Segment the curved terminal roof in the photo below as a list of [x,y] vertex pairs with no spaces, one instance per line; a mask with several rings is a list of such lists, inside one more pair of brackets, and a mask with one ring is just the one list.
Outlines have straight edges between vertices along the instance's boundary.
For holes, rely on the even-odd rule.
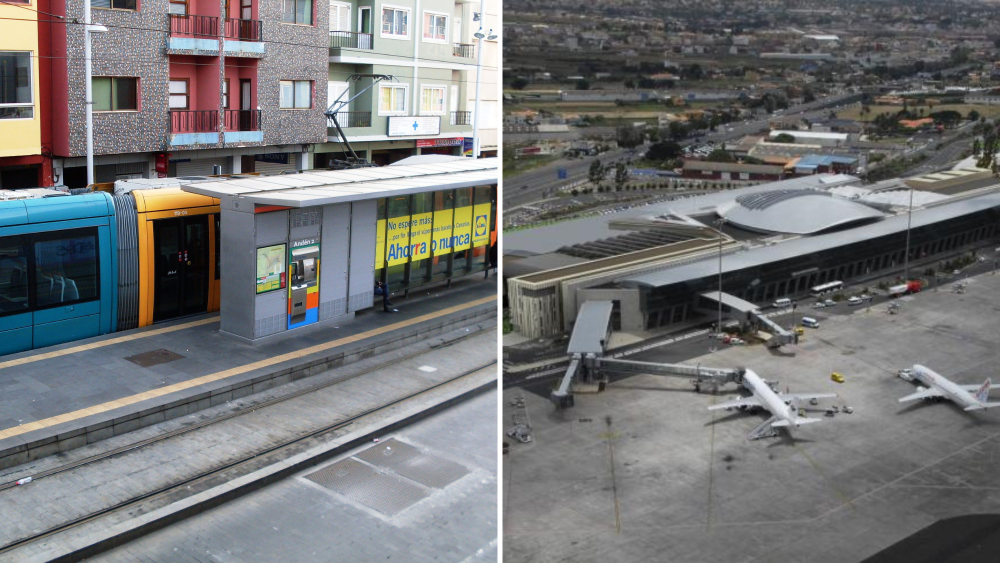
[[869,206],[853,201],[833,196],[825,191],[810,189],[780,189],[740,195],[734,200],[719,206],[716,212],[728,222],[744,229],[766,233],[781,233],[807,235],[876,221],[884,218],[883,213]]

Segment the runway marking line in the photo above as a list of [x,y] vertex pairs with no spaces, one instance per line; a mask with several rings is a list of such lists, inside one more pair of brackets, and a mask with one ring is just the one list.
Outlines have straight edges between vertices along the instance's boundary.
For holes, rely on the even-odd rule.
[[[163,396],[259,369],[275,365],[362,340],[493,301],[497,299],[496,294],[470,302],[446,308],[438,311],[336,340],[320,344],[196,378],[56,416],[5,429],[0,431],[0,439],[8,438],[107,411]],[[218,317],[213,317],[174,327],[165,327],[164,332],[214,321]],[[100,346],[104,342],[80,346],[76,348],[87,349]],[[72,348],[55,353],[46,353],[55,357],[69,352]],[[120,339],[129,340],[142,336],[130,335]],[[151,331],[141,335],[150,335]],[[8,366],[0,364],[0,368]],[[124,340],[114,339],[120,342]]]

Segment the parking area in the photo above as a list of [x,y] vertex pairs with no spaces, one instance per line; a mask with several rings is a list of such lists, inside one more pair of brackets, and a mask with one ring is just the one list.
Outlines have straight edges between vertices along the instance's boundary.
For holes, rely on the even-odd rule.
[[[983,274],[969,277],[965,294],[952,293],[950,286],[900,298],[901,313],[889,315],[885,301],[868,306],[797,310],[820,321],[821,329],[807,329],[799,345],[772,352],[761,346],[733,347],[694,357],[666,346],[632,358],[647,361],[684,362],[716,367],[746,366],[791,392],[834,392],[838,397],[807,408],[808,414],[824,421],[794,431],[794,436],[748,442],[747,433],[766,419],[763,413],[709,412],[706,407],[739,394],[736,388],[725,388],[717,395],[695,394],[687,380],[641,375],[613,381],[603,393],[576,396],[575,407],[557,412],[547,398],[518,388],[504,393],[504,427],[522,410],[510,404],[521,395],[533,429],[533,443],[514,443],[504,458],[504,561],[802,561],[835,562],[863,560],[940,518],[1000,510],[996,468],[1000,460],[1000,417],[995,413],[968,414],[948,402],[898,404],[897,399],[914,391],[914,385],[894,376],[897,369],[920,363],[961,384],[981,384],[988,376],[999,382],[1000,349],[995,345],[1000,302],[1000,275]],[[829,405],[852,406],[853,414],[822,415]],[[831,372],[844,374],[844,384],[831,382]]]

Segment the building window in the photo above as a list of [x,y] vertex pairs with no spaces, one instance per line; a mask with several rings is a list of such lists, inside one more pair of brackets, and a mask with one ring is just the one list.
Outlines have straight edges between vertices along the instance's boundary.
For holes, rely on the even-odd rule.
[[189,79],[171,79],[169,82],[169,109],[184,110],[190,109],[190,100]]
[[138,79],[134,77],[93,77],[93,84],[94,111],[138,111]]
[[230,105],[230,97],[229,93],[230,79],[223,79],[223,90],[222,94],[223,98],[223,109],[229,109]]
[[337,2],[330,2],[330,31],[335,32],[351,32],[351,5]]
[[0,51],[0,119],[33,118],[32,74],[31,69],[31,52]]
[[381,36],[384,37],[404,39],[409,39],[408,29],[409,9],[382,6],[382,23]]
[[283,0],[283,4],[282,21],[286,23],[290,23],[306,25],[312,25],[312,0]]
[[446,89],[444,86],[434,87],[423,86],[421,90],[421,115],[443,115],[445,112],[445,95]]
[[407,85],[381,85],[380,90],[379,115],[406,115],[407,89]]
[[108,9],[137,10],[137,0],[93,0],[92,5],[93,8]]
[[312,85],[311,81],[280,81],[280,109],[310,109],[312,106]]
[[169,0],[168,13],[172,14],[185,15],[188,13],[188,5],[187,1],[183,0]]
[[440,14],[424,12],[424,21],[423,38],[426,40],[444,42],[446,41],[447,21],[447,16]]

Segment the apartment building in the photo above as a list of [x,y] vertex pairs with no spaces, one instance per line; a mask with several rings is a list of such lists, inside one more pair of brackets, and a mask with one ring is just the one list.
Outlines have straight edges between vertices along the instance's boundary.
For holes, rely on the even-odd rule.
[[[315,0],[93,0],[93,21],[107,25],[109,32],[93,36],[94,145],[96,182],[109,182],[119,179],[288,170],[312,168],[312,145],[326,141],[328,9],[317,9]],[[83,59],[84,37],[82,26],[66,26],[63,33],[53,34],[53,83],[60,86],[52,89],[54,172],[60,183],[74,188],[86,184],[85,87]],[[83,21],[83,0],[50,0],[54,13]]]
[[[383,3],[366,0],[330,1],[328,100],[351,101],[337,111],[337,122],[358,157],[383,165],[417,154],[463,154],[464,148],[471,148],[478,40],[473,36],[479,28],[479,3],[459,0],[393,0]],[[315,147],[316,166],[326,166],[349,155],[335,128],[330,127],[328,142]],[[496,50],[494,45],[492,67],[496,68]]]
[[51,185],[51,165],[48,157],[50,146],[43,150],[42,129],[43,114],[40,97],[41,83],[39,48],[39,28],[33,0],[15,4],[0,4],[0,189],[12,189]]

